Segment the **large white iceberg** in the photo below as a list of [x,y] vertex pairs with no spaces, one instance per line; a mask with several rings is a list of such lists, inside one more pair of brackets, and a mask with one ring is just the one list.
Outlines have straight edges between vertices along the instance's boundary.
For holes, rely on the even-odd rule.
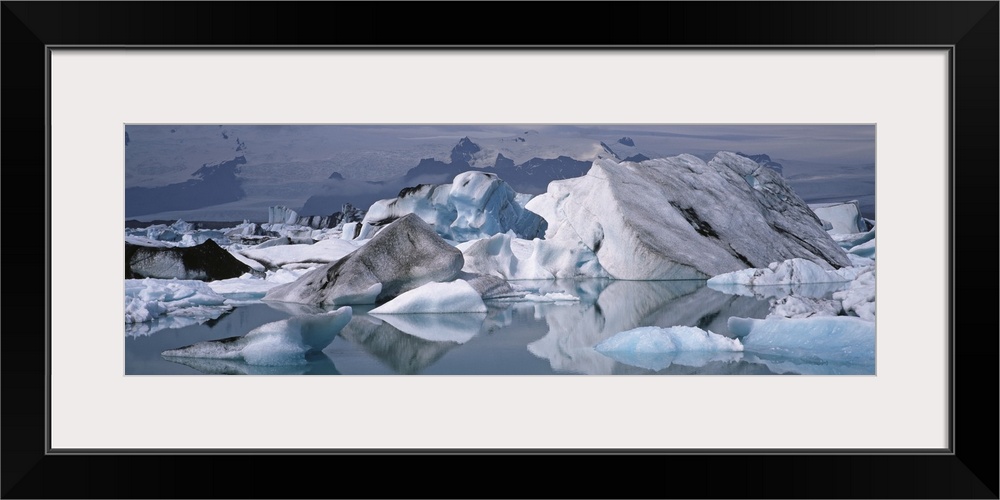
[[733,361],[739,358],[731,354],[740,352],[744,349],[739,340],[725,337],[696,327],[683,326],[663,327],[641,327],[619,333],[594,346],[595,350],[619,362],[629,365],[654,370],[661,370],[675,363],[690,366],[702,366],[712,361]]
[[262,325],[243,336],[199,343],[162,352],[163,357],[241,360],[251,365],[271,366],[298,365],[307,364],[307,354],[318,352],[330,344],[336,336],[351,319],[352,309],[346,306],[325,313],[295,317]]
[[403,293],[389,301],[371,310],[371,314],[445,313],[485,313],[487,308],[480,295],[469,283],[464,280],[459,279],[449,282],[442,283],[438,282],[428,283],[417,288]]
[[720,152],[708,163],[692,155],[644,161],[640,163],[597,160],[585,176],[550,182],[547,192],[532,199],[524,207],[542,216],[549,223],[544,239],[582,245],[595,254],[602,268],[609,276],[620,279],[703,279],[725,273],[794,258],[810,259],[828,270],[851,265],[845,253],[827,234],[818,218],[775,171],[734,153]]
[[458,174],[450,184],[434,185],[423,185],[403,189],[397,198],[377,201],[371,206],[362,223],[359,237],[366,237],[372,230],[406,214],[415,214],[432,226],[445,239],[461,242],[509,231],[528,239],[545,234],[545,221],[536,214],[525,209],[523,205],[527,198],[516,192],[495,174],[475,171]]

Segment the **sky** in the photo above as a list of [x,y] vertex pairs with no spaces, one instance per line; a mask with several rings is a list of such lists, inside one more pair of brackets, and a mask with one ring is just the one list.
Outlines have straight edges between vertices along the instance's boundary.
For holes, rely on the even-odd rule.
[[[602,141],[623,158],[638,152],[650,157],[690,153],[707,159],[717,151],[737,151],[749,154],[766,154],[784,166],[784,175],[806,201],[860,198],[871,216],[874,212],[876,125],[707,125],[591,124],[337,125],[127,124],[124,129],[128,136],[125,152],[126,207],[134,196],[155,196],[162,191],[131,190],[127,188],[160,188],[187,182],[199,168],[243,157],[237,176],[246,197],[242,200],[149,214],[170,218],[182,215],[214,220],[258,213],[269,204],[283,204],[298,209],[313,190],[322,191],[334,171],[351,180],[369,182],[398,178],[426,157],[448,162],[449,153],[461,137],[468,137],[482,148],[482,161],[494,162],[497,152],[520,163],[533,157],[552,158],[562,155],[589,162],[603,153],[599,145]],[[636,144],[632,148],[617,141],[628,136]]]

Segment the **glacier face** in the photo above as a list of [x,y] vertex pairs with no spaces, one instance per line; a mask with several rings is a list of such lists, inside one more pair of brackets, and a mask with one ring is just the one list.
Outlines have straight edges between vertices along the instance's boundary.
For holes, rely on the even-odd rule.
[[777,172],[733,153],[721,152],[707,163],[691,154],[637,163],[598,159],[584,177],[551,182],[547,192],[532,199],[524,206],[549,221],[544,239],[582,245],[593,252],[608,275],[618,279],[703,279],[724,273],[799,257],[813,261],[830,270],[851,265],[844,252],[823,229],[822,223]]

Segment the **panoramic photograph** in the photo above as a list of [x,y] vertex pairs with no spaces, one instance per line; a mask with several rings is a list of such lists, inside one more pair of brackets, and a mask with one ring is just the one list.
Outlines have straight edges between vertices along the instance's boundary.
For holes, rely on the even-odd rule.
[[875,321],[876,125],[493,124],[401,125],[193,124],[124,124],[124,374],[130,375],[876,375]]

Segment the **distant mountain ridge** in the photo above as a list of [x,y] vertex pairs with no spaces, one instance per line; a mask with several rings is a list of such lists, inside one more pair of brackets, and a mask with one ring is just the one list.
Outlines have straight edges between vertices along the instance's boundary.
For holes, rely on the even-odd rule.
[[125,213],[126,217],[176,210],[185,210],[201,208],[242,199],[246,194],[241,187],[239,178],[240,166],[247,163],[245,156],[241,155],[229,160],[213,165],[204,164],[191,175],[198,178],[179,183],[153,188],[140,187],[126,188],[125,193]]
[[748,155],[738,151],[736,154],[750,159],[761,165],[772,169],[776,171],[780,174],[783,174],[783,165],[774,161],[766,154]]
[[[400,191],[418,184],[438,184],[449,183],[458,174],[472,170],[495,173],[519,193],[538,194],[546,191],[549,182],[584,175],[590,168],[592,161],[575,159],[569,156],[561,155],[554,158],[533,157],[519,165],[499,152],[491,164],[473,166],[474,155],[485,150],[468,137],[462,137],[449,153],[449,163],[433,158],[424,158],[414,167],[409,169],[403,176],[382,181],[378,189],[358,190],[356,184],[327,184],[325,193],[314,194],[306,200],[299,212],[305,214],[322,214],[329,213],[346,203],[352,203],[358,206],[366,207],[379,200],[400,196]],[[330,179],[344,180],[344,176],[334,171]],[[616,159],[620,159],[601,141],[601,146]]]

